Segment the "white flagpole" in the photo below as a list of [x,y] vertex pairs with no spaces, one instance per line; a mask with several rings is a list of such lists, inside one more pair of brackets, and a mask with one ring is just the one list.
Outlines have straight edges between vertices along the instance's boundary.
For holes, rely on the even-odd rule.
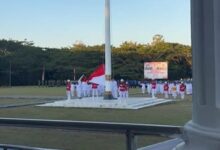
[[104,99],[106,100],[110,100],[112,99],[111,82],[111,76],[112,72],[111,68],[112,70],[111,61],[111,43],[110,26],[110,0],[105,0],[105,92]]

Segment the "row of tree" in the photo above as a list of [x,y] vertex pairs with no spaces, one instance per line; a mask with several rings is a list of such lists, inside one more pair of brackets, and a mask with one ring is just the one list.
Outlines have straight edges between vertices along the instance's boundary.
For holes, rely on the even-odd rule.
[[[33,43],[26,40],[24,41],[6,40],[2,39],[0,42],[0,85],[36,85],[40,79],[42,81],[42,74],[46,80],[62,80],[78,78],[83,74],[87,75],[91,73],[99,64],[104,63],[104,44],[100,45],[88,46],[80,42],[74,44],[73,46],[59,49],[36,47]],[[114,78],[119,79],[121,78],[135,80],[142,80],[144,75],[143,70],[143,66],[144,62],[161,61],[168,61],[169,65],[169,79],[171,80],[183,78],[190,78],[192,75],[192,63],[191,48],[190,46],[174,43],[165,42],[163,36],[159,35],[155,35],[151,43],[145,44],[140,44],[135,42],[127,41],[123,43],[118,47],[112,47],[112,69]]]

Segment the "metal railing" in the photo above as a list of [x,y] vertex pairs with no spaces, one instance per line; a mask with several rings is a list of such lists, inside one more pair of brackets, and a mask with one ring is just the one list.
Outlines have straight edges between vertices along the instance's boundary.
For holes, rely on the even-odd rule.
[[32,119],[10,118],[0,118],[0,125],[3,126],[21,127],[38,128],[56,128],[81,131],[85,131],[104,132],[117,133],[126,135],[126,142],[127,150],[135,150],[137,149],[136,145],[136,141],[135,137],[139,135],[152,135],[172,137],[180,136],[182,133],[182,127],[178,126],[159,125],[149,124],[139,124],[123,123],[101,122],[79,121],[56,120],[48,120]]

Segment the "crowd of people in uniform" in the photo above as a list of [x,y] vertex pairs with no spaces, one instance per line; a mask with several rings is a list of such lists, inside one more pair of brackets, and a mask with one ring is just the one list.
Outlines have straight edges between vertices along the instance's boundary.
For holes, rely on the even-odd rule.
[[[95,98],[104,95],[105,89],[104,85],[100,85],[95,83],[90,83],[86,81],[71,82],[70,80],[67,80],[66,88],[67,94],[68,99],[71,99],[73,97],[83,98],[84,97],[91,97]],[[113,79],[111,83],[111,89],[113,98],[117,99],[118,98],[127,98],[128,96],[128,90],[129,86],[127,81],[126,83],[123,79],[121,79],[119,85],[117,81]]]
[[[156,98],[158,94],[160,94],[164,95],[164,98],[169,99],[167,98],[172,98],[176,99],[178,95],[182,99],[184,99],[186,93],[187,95],[192,94],[192,84],[190,80],[184,81],[183,80],[171,82],[165,81],[164,82],[160,81],[153,80],[148,82],[145,81],[139,82],[139,86],[141,87],[141,91],[143,95],[147,94],[151,94],[152,98]],[[68,99],[71,99],[73,97],[83,98],[84,97],[92,97],[94,100],[96,97],[103,96],[104,94],[105,89],[104,85],[100,85],[95,83],[90,83],[85,80],[80,81],[76,82],[72,82],[69,80],[67,80],[66,88],[67,94]],[[113,98],[118,99],[125,99],[129,97],[129,86],[128,82],[122,79],[121,80],[117,82],[117,81],[113,79],[111,83],[112,93]]]
[[182,80],[169,82],[167,81],[159,81],[153,80],[150,82],[140,82],[142,92],[143,96],[146,92],[147,93],[151,94],[154,99],[158,93],[164,95],[164,98],[169,99],[167,98],[172,98],[176,99],[178,95],[182,99],[186,98],[185,97],[185,94],[190,95],[192,94],[192,84],[191,80],[182,81],[184,80]]

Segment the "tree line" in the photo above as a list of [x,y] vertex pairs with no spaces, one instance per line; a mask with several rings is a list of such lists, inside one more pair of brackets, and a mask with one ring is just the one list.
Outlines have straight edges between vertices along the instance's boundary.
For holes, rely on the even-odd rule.
[[[0,42],[0,86],[13,85],[37,85],[39,80],[42,80],[42,75],[44,71],[45,80],[49,80],[60,81],[68,79],[78,79],[82,74],[89,75],[99,64],[104,63],[104,45],[96,45],[90,46],[80,42],[74,44],[70,47],[60,48],[46,48],[34,46],[33,42],[25,40],[24,41],[8,40],[2,39]],[[140,44],[136,42],[129,41],[123,42],[120,46],[116,47],[112,46],[112,72],[115,79],[123,78],[129,80],[142,80],[144,77],[144,62],[163,61],[167,61],[169,65],[168,73],[170,81],[182,78],[191,78],[192,74],[192,62],[191,47],[183,44],[166,42],[162,35],[155,35],[153,38],[151,43],[144,44]]]

